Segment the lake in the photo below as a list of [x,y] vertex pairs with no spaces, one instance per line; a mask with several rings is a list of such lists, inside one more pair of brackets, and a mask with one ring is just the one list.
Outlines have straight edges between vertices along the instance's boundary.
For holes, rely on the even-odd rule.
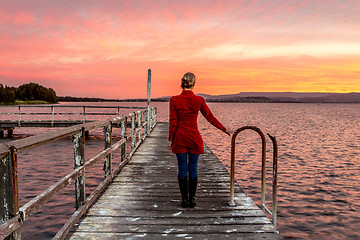
[[[277,138],[279,147],[278,184],[278,229],[282,235],[290,239],[360,239],[360,217],[360,104],[313,104],[267,103],[207,103],[213,113],[226,127],[234,129],[247,125],[257,126],[265,133],[269,133]],[[72,139],[64,139],[51,144],[19,154],[19,190],[20,204],[22,205],[57,181],[73,168]],[[261,140],[256,132],[245,130],[238,135],[236,146],[236,179],[245,192],[253,198],[256,203],[260,205],[261,157]],[[74,210],[73,186],[69,186],[57,199],[48,203],[23,226],[23,239],[50,239],[61,227]],[[199,128],[205,142],[228,170],[230,166],[230,137],[213,127],[201,116],[199,120]],[[95,132],[87,142],[85,148],[86,160],[93,156],[105,146],[97,137],[101,132]],[[271,141],[267,138],[267,177],[267,205],[271,207],[271,178],[272,146]],[[100,163],[95,172],[87,174],[87,191],[92,190],[103,177],[102,165]],[[24,128],[15,128],[14,139],[47,131],[54,131],[52,129]],[[158,121],[168,121],[168,103],[153,103],[158,109]],[[96,105],[145,106],[145,103],[61,103],[69,105]],[[4,107],[0,107],[0,111],[9,111]],[[0,142],[9,141],[3,138]]]

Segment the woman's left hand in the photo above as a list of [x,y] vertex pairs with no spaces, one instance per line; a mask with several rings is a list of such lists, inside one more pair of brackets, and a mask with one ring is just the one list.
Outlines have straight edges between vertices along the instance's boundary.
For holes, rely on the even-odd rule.
[[169,141],[168,148],[170,150],[172,150],[172,141]]

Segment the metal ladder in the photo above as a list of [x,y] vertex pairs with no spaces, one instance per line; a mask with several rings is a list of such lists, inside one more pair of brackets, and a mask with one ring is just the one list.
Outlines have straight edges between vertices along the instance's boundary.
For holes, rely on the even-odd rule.
[[277,222],[277,177],[278,151],[276,138],[267,133],[270,138],[273,144],[273,166],[272,197],[272,212],[265,204],[265,191],[266,169],[266,141],[265,136],[261,130],[257,127],[253,126],[244,126],[239,128],[233,133],[231,141],[231,169],[230,192],[230,200],[229,205],[233,207],[236,206],[234,199],[234,187],[235,179],[234,181],[235,171],[235,141],[238,134],[244,130],[248,129],[256,131],[260,135],[262,142],[262,163],[261,176],[262,174],[261,183],[261,207],[264,212],[267,211],[272,217],[272,222],[276,228]]

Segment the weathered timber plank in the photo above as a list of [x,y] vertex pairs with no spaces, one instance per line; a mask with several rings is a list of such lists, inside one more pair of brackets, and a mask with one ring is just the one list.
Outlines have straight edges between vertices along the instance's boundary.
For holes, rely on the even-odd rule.
[[181,239],[204,240],[204,239],[211,240],[227,239],[248,240],[264,240],[264,239],[268,240],[273,239],[273,240],[282,239],[278,234],[270,233],[243,233],[240,235],[236,233],[208,234],[191,234],[181,233],[183,234],[171,233],[160,234],[142,233],[137,234],[131,233],[107,233],[99,232],[101,233],[87,232],[77,232],[73,233],[74,239],[83,240],[101,240],[108,239],[106,240],[133,239],[150,239],[154,240],[161,239]]
[[130,223],[125,225],[123,224],[118,224],[114,222],[110,223],[106,223],[81,224],[78,226],[77,231],[96,232],[101,232],[105,233],[114,232],[122,233],[120,232],[141,233],[152,233],[165,234],[170,232],[175,233],[189,233],[187,234],[196,233],[204,233],[208,234],[225,233],[237,233],[274,232],[274,226],[271,224],[263,224],[241,225],[223,225],[219,224],[211,225],[202,225],[204,224],[196,225],[166,224],[162,224],[157,225],[153,224],[149,225],[135,225]]
[[156,217],[125,217],[103,216],[93,216],[82,221],[82,224],[92,224],[100,222],[108,224],[114,223],[114,219],[117,224],[147,225],[158,225],[156,224],[165,225],[219,225],[233,225],[237,224],[241,225],[258,224],[271,224],[270,220],[266,216],[258,217],[254,216],[246,217],[218,217],[196,218],[182,217],[180,215],[175,218],[173,217],[154,218]]
[[142,217],[147,217],[156,219],[167,218],[200,218],[204,219],[216,216],[217,217],[225,218],[234,217],[265,217],[264,212],[259,209],[236,209],[232,210],[220,209],[222,210],[214,209],[201,209],[191,210],[180,208],[175,207],[171,210],[147,209],[107,209],[93,208],[89,209],[88,214],[89,217],[109,216],[118,217],[135,217],[133,218]]
[[[122,194],[123,195],[117,195],[114,194],[110,195],[103,195],[101,199],[98,202],[99,205],[104,204],[116,204],[120,202],[130,202],[133,204],[139,205],[138,201],[153,200],[158,195],[154,194],[150,195],[146,194],[142,195],[129,195],[131,194],[126,195]],[[223,203],[228,201],[228,196],[224,195],[220,196],[215,193],[205,193],[198,196],[197,200],[205,203],[210,202],[214,204],[214,205]],[[162,195],[155,201],[166,204],[168,202],[175,201],[173,200],[179,201],[177,193],[171,193],[173,194]],[[235,197],[235,201],[242,205],[253,206],[257,206],[247,198]]]
[[[114,181],[112,185],[116,187],[127,188],[133,188],[152,189],[156,189],[158,188],[163,189],[164,187],[168,188],[169,187],[175,187],[173,186],[177,184],[174,182],[163,182],[165,183],[160,182],[156,182],[144,181],[143,183],[139,182],[133,182],[129,181],[124,183],[125,182],[118,182]],[[204,189],[223,189],[227,190],[229,188],[229,184],[225,182],[216,182],[214,183],[209,181],[207,182],[203,182],[199,183],[199,190],[197,191],[201,191]]]
[[[134,179],[124,174],[122,177],[118,177],[113,180],[113,184],[120,184],[135,183],[144,184],[151,183],[155,183],[162,184],[155,180],[159,180],[162,179],[162,182],[166,184],[167,183],[176,183],[177,185],[177,178],[164,179],[162,176],[155,176],[152,178]],[[229,185],[229,177],[225,176],[224,178],[220,176],[216,178],[216,182],[213,181],[213,178],[209,179],[210,178],[203,178],[199,184],[216,184],[221,183],[219,184],[225,183]]]
[[[157,202],[141,201],[126,201],[113,204],[107,202],[103,203],[97,203],[94,209],[99,208],[103,209],[110,208],[115,210],[119,209],[130,208],[134,210],[140,209],[147,210],[151,210],[159,208],[163,210],[171,210],[176,208],[181,209],[177,202],[163,202],[155,201]],[[213,201],[203,202],[205,201],[197,201],[198,205],[197,209],[213,209],[220,210],[228,208],[227,201],[221,201],[217,202]],[[243,203],[243,204],[237,206],[232,208],[237,210],[244,209],[257,209],[258,207],[254,204]]]
[[260,209],[248,210],[214,210],[209,209],[205,210],[200,209],[192,210],[194,209],[189,210],[189,209],[184,210],[183,208],[175,208],[171,211],[167,210],[140,210],[142,209],[137,210],[121,209],[117,210],[111,209],[99,209],[91,208],[88,212],[88,217],[104,216],[121,217],[135,217],[133,218],[142,217],[151,217],[155,219],[162,218],[167,218],[174,217],[181,218],[179,217],[190,218],[207,218],[215,216],[220,217],[228,218],[229,217],[252,217],[250,216],[259,217],[263,217],[264,213]]
[[[142,189],[134,189],[130,191],[119,191],[119,188],[108,188],[107,190],[107,194],[103,196],[112,196],[116,195],[121,196],[146,196],[146,195],[154,197],[155,196],[163,197],[164,196],[174,196],[178,198],[180,193],[179,190],[175,189],[176,185],[175,187],[174,185],[174,189],[170,189],[167,191],[161,191],[161,189],[158,191],[149,191],[145,193]],[[213,195],[216,196],[221,196],[227,198],[229,197],[229,192],[224,189],[222,190],[216,189],[212,190],[197,191],[197,197],[200,198]],[[134,194],[137,193],[138,195]]]
[[138,149],[127,166],[121,171],[104,193],[90,209],[87,214],[72,231],[68,238],[73,239],[162,239],[166,238],[205,239],[282,239],[270,221],[254,202],[243,192],[239,185],[235,185],[236,207],[229,207],[229,173],[206,146],[205,153],[199,158],[199,181],[197,193],[197,206],[192,209],[188,208],[184,209],[180,205],[180,194],[177,181],[177,165],[176,156],[167,149],[167,124],[159,123],[152,133]]

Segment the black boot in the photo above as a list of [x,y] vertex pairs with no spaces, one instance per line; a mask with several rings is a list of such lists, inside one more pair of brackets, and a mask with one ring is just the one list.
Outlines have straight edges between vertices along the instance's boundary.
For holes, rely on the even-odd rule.
[[197,187],[198,179],[197,177],[194,178],[189,180],[189,206],[190,208],[194,208],[196,205],[196,197],[195,199],[196,191]]
[[183,178],[185,179],[180,179],[178,176],[178,181],[181,194],[182,199],[181,204],[182,207],[186,208],[188,205],[188,190],[187,177]]

